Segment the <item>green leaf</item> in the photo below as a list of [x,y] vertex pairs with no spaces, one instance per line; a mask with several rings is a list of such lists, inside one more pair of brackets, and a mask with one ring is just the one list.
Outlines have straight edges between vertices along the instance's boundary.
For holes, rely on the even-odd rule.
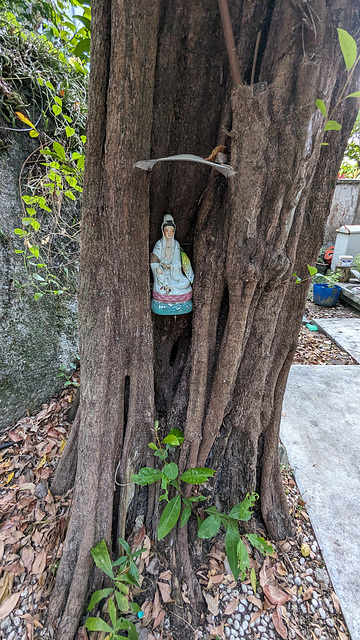
[[[119,609],[122,613],[126,613],[129,609],[129,603],[127,597],[123,595],[123,594],[116,590],[115,593],[116,601]],[[114,624],[113,622],[113,626],[115,626]]]
[[128,558],[125,556],[121,556],[123,557],[119,557],[113,564],[113,568],[114,567],[120,566],[127,562]]
[[55,104],[51,106],[53,107],[52,108],[53,112],[55,115],[56,116],[60,114],[62,110],[61,106],[60,106],[56,104]]
[[209,477],[211,477],[216,473],[213,469],[201,467],[193,468],[186,471],[180,476],[180,480],[190,484],[201,484],[207,481]]
[[230,517],[241,521],[249,521],[251,518],[253,512],[249,510],[254,507],[254,504],[259,496],[255,493],[247,494],[244,500],[234,506],[231,510],[229,514]]
[[47,87],[53,90],[55,90],[54,87],[50,81],[47,81],[46,84]]
[[219,516],[212,514],[203,521],[199,527],[198,533],[198,537],[202,539],[207,539],[215,536],[218,532],[221,525],[221,520]]
[[43,86],[43,79],[40,77],[37,78],[37,79],[40,86]]
[[246,536],[253,547],[257,548],[263,555],[272,555],[274,552],[273,546],[262,537],[260,537],[254,534],[247,534],[247,536]]
[[164,438],[162,442],[166,444],[168,444],[172,446],[178,446],[180,445],[180,441],[179,440],[175,435],[169,434]]
[[85,627],[91,631],[104,631],[108,633],[112,633],[112,629],[105,621],[100,618],[91,617],[87,619],[85,623]]
[[121,537],[119,537],[119,544],[121,545],[125,552],[129,554],[131,550],[129,545],[127,541]]
[[175,428],[171,430],[168,435],[172,435],[176,436],[180,444],[182,444],[183,443],[185,438],[184,437],[183,431],[177,428]]
[[58,96],[54,96],[54,101],[59,105],[62,107],[62,99]]
[[66,155],[64,147],[59,143],[56,141],[53,142],[53,147],[56,154],[59,157],[63,160],[66,160]]
[[40,293],[42,292],[39,292],[35,293],[34,297],[36,301],[40,299],[42,297],[43,297],[44,294]]
[[66,132],[66,134],[68,138],[74,135],[75,134],[75,130],[72,127],[66,126],[65,130]]
[[337,30],[341,49],[344,59],[347,70],[350,71],[354,64],[356,60],[357,54],[357,49],[356,42],[348,32],[342,29],[338,28]]
[[295,276],[296,281],[294,282],[298,283],[301,283],[302,281],[300,277],[294,272],[292,275],[294,278]]
[[72,54],[76,57],[80,57],[85,53],[89,53],[90,51],[90,38],[84,38],[77,44]]
[[313,267],[309,265],[307,265],[310,276],[312,276],[316,274],[317,272],[317,268],[315,267]]
[[335,121],[331,120],[328,120],[326,124],[324,130],[324,131],[337,130],[341,130],[342,126],[342,125]]
[[16,228],[18,229],[14,229],[14,234],[17,235],[21,236],[25,235],[25,232],[21,229]]
[[358,92],[355,92],[345,97],[347,98],[351,97],[355,97],[359,98],[360,96],[360,91],[356,91]]
[[148,447],[153,450],[157,450],[158,448],[156,444],[151,442],[151,443],[148,444]]
[[191,507],[189,506],[185,506],[181,516],[180,526],[183,527],[188,521],[190,517],[191,513]]
[[139,474],[134,474],[130,477],[134,483],[141,486],[151,484],[162,478],[162,472],[153,468],[148,467],[144,467],[139,470]]
[[113,591],[113,588],[104,588],[106,589],[99,590],[94,592],[91,597],[90,602],[88,606],[88,611],[91,611],[97,603],[101,601],[103,598],[107,598]]
[[40,226],[41,226],[39,222],[35,219],[32,219],[30,225],[31,223],[31,225],[34,229],[35,231],[39,230]]
[[180,515],[181,505],[181,499],[180,495],[175,495],[165,507],[160,519],[159,524],[157,536],[159,540],[163,539],[171,530],[175,525],[178,520]]
[[29,250],[37,259],[39,256],[39,249],[38,245],[33,245],[35,246],[29,246]]
[[227,558],[235,581],[238,579],[240,571],[238,567],[238,561],[237,546],[240,539],[239,533],[235,531],[232,527],[228,527],[226,532],[225,541],[225,549]]
[[18,254],[23,254],[24,252],[23,250],[15,249],[15,253]]
[[176,463],[172,462],[168,464],[166,464],[163,468],[163,472],[168,479],[173,480],[177,478],[178,474],[178,467]]
[[207,499],[206,497],[202,495],[197,495],[199,496],[193,496],[189,498],[189,501],[193,503],[195,503],[201,501],[206,501]]
[[34,129],[30,130],[29,133],[30,137],[35,138],[39,136],[39,132]]
[[141,610],[138,604],[134,602],[131,602],[130,604],[130,608],[133,613],[137,613],[141,611]]
[[76,200],[76,198],[74,194],[70,191],[68,191],[68,190],[64,192],[65,196],[66,196],[70,199],[74,201]]
[[109,614],[112,626],[114,627],[116,623],[116,609],[114,599],[113,601],[110,597],[109,600]]
[[45,279],[41,276],[39,274],[35,273],[34,275],[33,273],[33,278],[36,280],[43,282],[45,282]]
[[103,540],[97,544],[96,547],[92,548],[91,551],[92,556],[97,567],[99,568],[107,575],[114,580],[114,575],[111,561],[106,544],[105,540]]
[[316,106],[324,116],[326,119],[327,115],[327,112],[326,107],[324,103],[321,99],[317,99],[315,103]]
[[82,135],[81,134],[80,139],[84,144],[86,143],[86,139],[87,139],[86,135]]
[[240,569],[241,575],[241,579],[244,580],[246,575],[246,572],[249,567],[249,557],[247,549],[245,544],[241,538],[239,539],[237,546],[237,554],[238,564]]
[[254,567],[252,567],[250,574],[250,578],[251,584],[254,594],[257,592],[257,586],[256,573]]

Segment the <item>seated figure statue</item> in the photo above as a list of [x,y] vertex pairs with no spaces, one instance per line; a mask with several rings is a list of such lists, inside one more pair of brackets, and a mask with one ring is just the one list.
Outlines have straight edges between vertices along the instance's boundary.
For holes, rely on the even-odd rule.
[[150,257],[150,265],[152,270],[154,281],[151,305],[153,312],[159,315],[178,315],[188,313],[192,310],[192,284],[194,276],[189,259],[183,251],[175,237],[176,226],[173,217],[169,214],[165,214],[162,224],[162,238],[156,242]]

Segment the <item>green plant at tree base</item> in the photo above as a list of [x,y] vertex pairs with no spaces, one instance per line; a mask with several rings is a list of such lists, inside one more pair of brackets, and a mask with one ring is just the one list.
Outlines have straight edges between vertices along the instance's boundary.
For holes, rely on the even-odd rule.
[[[159,423],[155,422],[155,431],[157,443],[151,442],[148,446],[153,450],[155,455],[164,463],[162,469],[147,467],[140,469],[139,473],[131,476],[134,483],[141,486],[152,484],[159,481],[164,492],[158,499],[167,502],[160,518],[157,535],[158,540],[163,539],[173,528],[179,520],[181,528],[186,524],[196,503],[208,499],[201,494],[185,498],[181,490],[180,481],[193,485],[202,485],[216,473],[213,469],[202,467],[192,468],[179,475],[179,469],[175,462],[166,462],[171,448],[180,446],[184,440],[182,430],[174,429],[160,442],[158,435]],[[198,517],[198,536],[203,539],[213,538],[218,533],[221,526],[226,529],[225,542],[225,550],[229,565],[236,581],[241,573],[241,580],[245,579],[250,562],[245,540],[265,555],[272,555],[273,547],[263,538],[253,534],[239,535],[239,521],[245,522],[250,520],[253,514],[252,509],[259,496],[255,493],[245,495],[245,499],[234,506],[229,514],[221,513],[213,506],[205,510],[209,517],[202,521]],[[169,500],[169,486],[175,489],[176,495]],[[255,579],[252,574],[252,584]]]
[[76,381],[72,381],[72,377],[77,367],[77,365],[73,362],[71,362],[69,366],[70,366],[70,372],[69,369],[64,365],[63,365],[59,367],[59,371],[56,377],[59,378],[65,378],[64,388],[65,387],[72,386],[77,387],[81,386],[79,385],[81,384]]
[[[90,551],[97,567],[103,571],[113,582],[113,586],[93,592],[88,608],[90,612],[102,599],[107,599],[109,616],[112,626],[100,617],[90,617],[86,620],[85,627],[91,631],[103,631],[109,634],[109,640],[115,640],[125,637],[119,632],[125,632],[130,640],[138,640],[138,633],[132,619],[136,620],[135,616],[141,617],[140,607],[134,602],[129,602],[130,590],[132,586],[140,587],[139,580],[139,573],[135,560],[147,549],[143,548],[132,553],[129,545],[122,537],[118,539],[126,554],[120,557],[112,564],[105,540],[103,540]],[[111,595],[115,596],[116,603],[112,600]],[[119,572],[113,570],[120,567]]]

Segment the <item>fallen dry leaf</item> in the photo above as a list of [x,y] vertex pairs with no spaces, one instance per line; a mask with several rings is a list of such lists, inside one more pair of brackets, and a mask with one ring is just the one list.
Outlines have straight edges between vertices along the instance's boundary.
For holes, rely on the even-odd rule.
[[152,602],[147,600],[143,604],[141,608],[141,609],[144,614],[144,615],[141,621],[143,626],[146,626],[151,622],[152,618],[152,612],[153,606]]
[[144,540],[146,534],[146,530],[145,525],[143,525],[140,530],[136,533],[132,542],[132,548],[141,545],[141,547]]
[[246,599],[261,610],[263,609],[263,604],[261,600],[255,596],[253,595],[249,595],[251,596],[247,596]]
[[158,586],[160,591],[163,602],[166,603],[173,602],[173,600],[171,597],[171,587],[168,583],[158,582]]
[[46,553],[44,549],[41,549],[41,550],[36,557],[32,568],[32,574],[42,574],[45,568],[46,564]]
[[203,595],[205,600],[207,604],[208,609],[212,615],[217,616],[219,612],[218,600],[212,596],[210,595],[212,594],[206,593],[203,589]]
[[21,558],[24,565],[26,569],[30,572],[34,561],[35,554],[34,549],[30,546],[25,546],[21,551]]
[[152,615],[154,622],[153,628],[154,628],[159,625],[163,621],[165,613],[165,610],[161,608],[160,596],[158,590],[156,590],[154,600],[153,602]]
[[221,640],[225,640],[224,625],[224,623],[221,623],[221,624],[215,627],[212,627],[210,631],[210,637],[213,638],[221,638]]
[[79,628],[76,640],[88,640],[88,636],[86,628],[83,626]]
[[270,564],[270,558],[266,557],[260,570],[259,577],[260,581],[260,585],[263,589],[268,582],[270,578],[270,570],[269,572]]
[[236,597],[230,601],[227,605],[224,611],[224,615],[229,615],[233,613],[237,608],[239,603],[239,597]]
[[309,600],[311,598],[314,591],[314,589],[313,587],[310,587],[303,593],[302,597],[303,601]]
[[187,596],[188,591],[188,587],[186,583],[183,583],[182,585],[181,594],[183,599],[186,604],[190,604],[190,601],[188,597]]
[[273,610],[272,616],[272,620],[276,630],[279,634],[284,640],[287,638],[287,630],[282,621],[282,615],[281,610],[279,606],[278,605],[274,611]]
[[163,572],[159,575],[159,579],[164,580],[170,580],[172,576],[171,572],[172,571],[168,570]]
[[252,614],[250,622],[252,623],[256,621],[262,614],[262,611],[258,610],[260,611],[255,612]]
[[15,593],[6,600],[3,603],[0,607],[0,621],[7,617],[13,610],[15,608],[20,597],[20,592],[16,593]]
[[334,591],[331,593],[331,597],[333,601],[334,607],[337,613],[340,613],[340,604],[339,599],[335,592]]
[[272,605],[281,605],[290,600],[291,600],[291,596],[290,596],[276,586],[275,585],[265,584],[263,588],[264,593],[269,601]]

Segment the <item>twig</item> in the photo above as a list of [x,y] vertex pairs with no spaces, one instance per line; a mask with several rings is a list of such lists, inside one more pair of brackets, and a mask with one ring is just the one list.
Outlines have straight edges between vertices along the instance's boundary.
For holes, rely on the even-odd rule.
[[195,632],[197,631],[184,617],[180,616],[174,612],[172,610],[171,614],[183,621]]
[[257,34],[253,61],[250,84],[252,85],[254,84],[255,72],[258,54],[259,47],[261,35],[261,29]]
[[219,7],[226,45],[229,61],[231,74],[236,85],[242,84],[242,78],[240,70],[239,61],[237,56],[235,42],[230,17],[227,0],[218,0]]

